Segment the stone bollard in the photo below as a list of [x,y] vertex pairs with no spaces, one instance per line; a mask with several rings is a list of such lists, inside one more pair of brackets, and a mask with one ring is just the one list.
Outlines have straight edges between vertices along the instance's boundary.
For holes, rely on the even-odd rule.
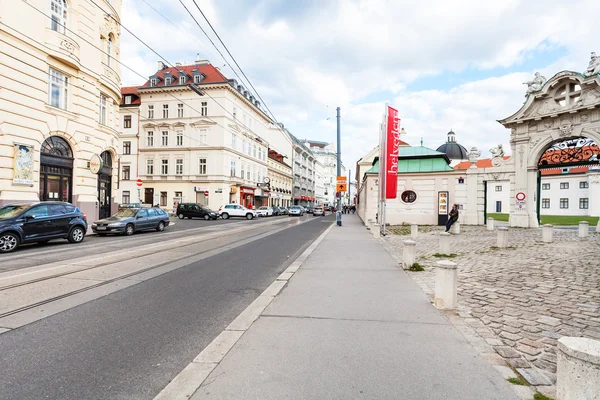
[[588,236],[589,232],[589,222],[585,221],[580,221],[579,224],[579,231],[578,235],[580,238],[584,238]]
[[367,230],[371,230],[372,226],[372,220],[370,219],[368,219],[366,224],[366,228]]
[[372,226],[372,227],[371,231],[375,239],[376,238],[380,238],[381,234],[380,227],[380,225],[376,223],[375,222]]
[[493,231],[494,229],[494,219],[490,217],[487,220],[487,230],[489,231]]
[[497,247],[500,248],[504,248],[508,246],[508,228],[506,227],[500,227],[498,228]]
[[457,221],[451,226],[450,232],[454,234],[460,234],[460,223],[461,222]]
[[547,243],[551,243],[553,240],[553,225],[549,224],[545,224],[542,228],[542,241]]
[[457,304],[457,264],[450,261],[445,260],[437,262],[435,285],[435,306],[441,309],[447,310],[456,308]]
[[585,400],[600,399],[600,341],[588,338],[578,337],[563,337],[558,339],[557,358],[557,400]]
[[600,233],[600,218],[596,226],[596,233]]
[[449,233],[443,232],[439,234],[439,253],[442,254],[451,254],[450,244],[450,240],[451,236]]
[[403,266],[402,264],[403,269],[408,269],[415,263],[416,247],[416,242],[412,240],[406,240],[402,242],[404,243],[403,252]]
[[416,224],[411,224],[411,237],[412,239],[416,239],[418,235],[418,225]]

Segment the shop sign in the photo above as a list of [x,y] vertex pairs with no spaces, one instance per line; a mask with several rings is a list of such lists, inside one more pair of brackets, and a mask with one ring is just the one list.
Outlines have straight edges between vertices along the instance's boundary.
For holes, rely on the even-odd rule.
[[93,154],[89,162],[89,167],[90,171],[94,174],[99,174],[103,166],[103,164],[102,160],[97,154]]

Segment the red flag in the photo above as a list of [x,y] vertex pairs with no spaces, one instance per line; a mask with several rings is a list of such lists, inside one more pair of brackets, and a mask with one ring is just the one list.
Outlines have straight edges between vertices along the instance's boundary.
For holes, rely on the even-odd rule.
[[386,199],[395,199],[397,196],[397,185],[398,163],[398,154],[400,142],[400,133],[399,128],[400,120],[397,110],[388,106],[387,115],[386,150],[386,163],[385,161],[386,175],[385,183],[386,187]]

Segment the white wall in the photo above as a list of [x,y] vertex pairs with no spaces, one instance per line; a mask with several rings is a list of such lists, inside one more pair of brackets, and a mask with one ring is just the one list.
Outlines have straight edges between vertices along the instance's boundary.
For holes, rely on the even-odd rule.
[[[496,208],[496,202],[499,201],[501,202],[501,209],[500,213],[507,214],[510,212],[510,181],[487,181],[487,202],[486,213],[497,213]],[[498,187],[500,191],[497,190]]]
[[[540,210],[541,215],[584,216],[589,215],[589,205],[591,194],[588,188],[580,188],[580,182],[585,182],[589,186],[587,174],[571,175],[545,176],[542,179],[542,189],[540,193],[540,198],[542,202]],[[580,198],[588,198],[588,209],[580,209]],[[560,199],[568,199],[568,208],[560,208]],[[544,208],[544,199],[549,199],[550,203],[550,208]],[[560,189],[561,183],[568,183],[569,189]],[[544,184],[549,184],[551,189],[543,189]],[[596,196],[600,195],[598,192]]]

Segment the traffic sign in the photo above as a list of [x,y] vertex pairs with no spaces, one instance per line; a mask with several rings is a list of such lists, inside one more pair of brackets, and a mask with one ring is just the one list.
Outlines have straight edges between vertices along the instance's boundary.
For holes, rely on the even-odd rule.
[[209,191],[207,190],[204,191],[204,196],[207,197],[209,196]]
[[516,197],[516,199],[520,201],[524,201],[526,197],[525,193],[523,192],[518,192],[515,197]]
[[142,187],[143,183],[142,179],[138,178],[136,182],[136,184],[138,187]]
[[347,190],[347,184],[345,183],[337,183],[336,186],[336,192],[346,192]]
[[347,177],[345,176],[337,176],[337,182],[338,184],[342,183],[346,183],[347,181]]

